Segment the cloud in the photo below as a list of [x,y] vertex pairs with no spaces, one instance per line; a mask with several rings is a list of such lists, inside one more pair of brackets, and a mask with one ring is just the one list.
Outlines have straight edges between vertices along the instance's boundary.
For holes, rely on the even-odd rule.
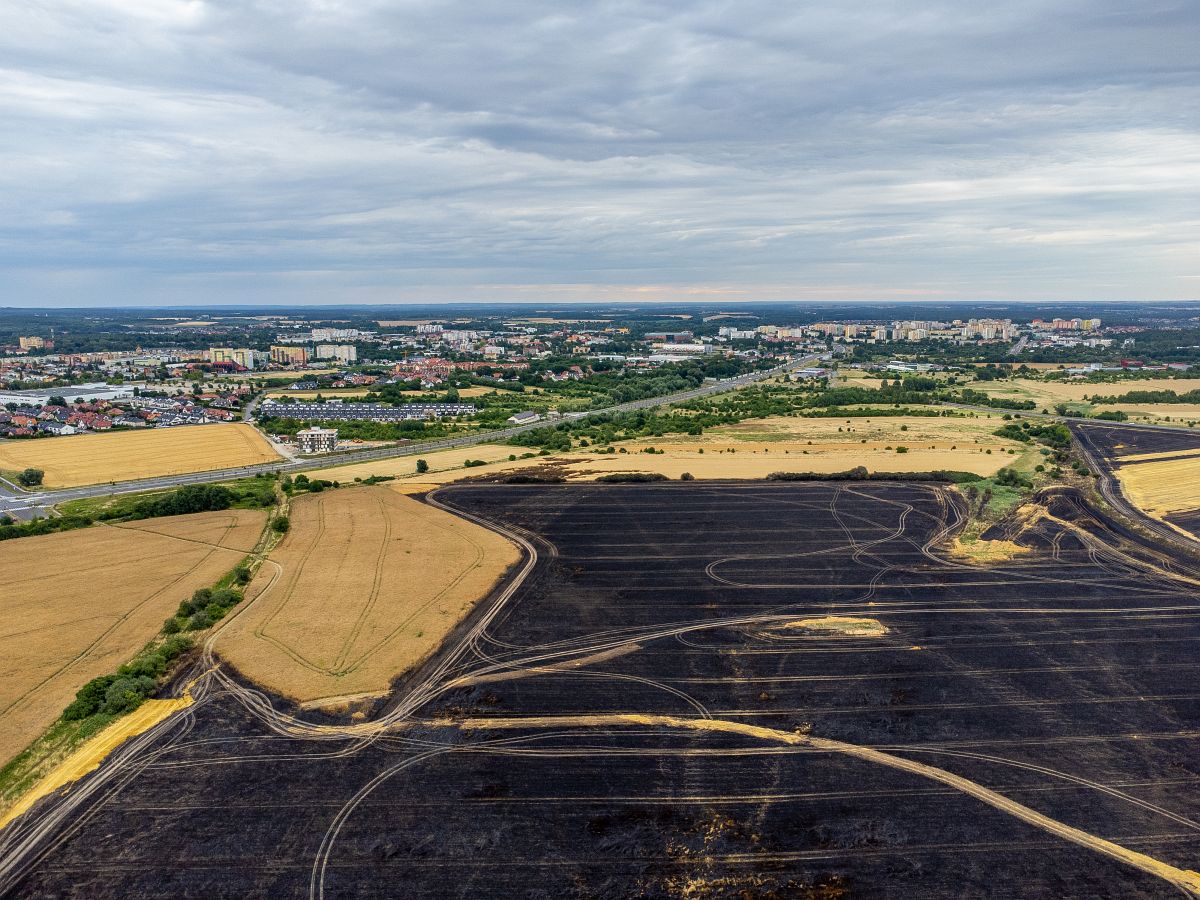
[[9,276],[0,303],[138,303],[362,300],[601,298],[646,295],[776,298],[919,297],[1189,297],[1200,231],[1200,9],[1171,0],[1130,8],[1113,0],[1017,0],[990,8],[939,0],[865,0],[854,5],[699,2],[506,3],[176,0],[65,0],[56,4],[10,4],[0,9],[0,117],[0,265]]

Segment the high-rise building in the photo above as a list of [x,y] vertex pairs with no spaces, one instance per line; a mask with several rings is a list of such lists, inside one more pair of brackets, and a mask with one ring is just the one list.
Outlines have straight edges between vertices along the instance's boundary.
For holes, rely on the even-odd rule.
[[271,361],[281,365],[306,365],[308,361],[308,352],[306,348],[293,346],[273,345],[270,349],[270,357]]
[[256,355],[254,350],[247,348],[213,347],[208,350],[208,361],[212,363],[232,363],[249,370],[255,368],[256,360]]
[[357,361],[357,348],[353,345],[320,344],[316,346],[315,353],[317,359],[332,359],[347,365]]

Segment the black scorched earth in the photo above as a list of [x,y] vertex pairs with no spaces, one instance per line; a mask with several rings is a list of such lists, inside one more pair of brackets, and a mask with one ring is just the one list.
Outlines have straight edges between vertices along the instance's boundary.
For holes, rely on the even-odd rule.
[[1200,891],[1200,712],[1197,579],[1069,492],[1048,493],[997,534],[1027,549],[987,566],[958,560],[943,549],[963,515],[952,492],[930,485],[805,483],[748,485],[472,486],[443,491],[433,499],[524,540],[528,564],[461,626],[443,652],[407,680],[365,723],[341,724],[288,708],[218,668],[199,680],[194,706],[127,745],[93,776],[0,833],[0,891],[31,897],[822,897],[1174,897]]

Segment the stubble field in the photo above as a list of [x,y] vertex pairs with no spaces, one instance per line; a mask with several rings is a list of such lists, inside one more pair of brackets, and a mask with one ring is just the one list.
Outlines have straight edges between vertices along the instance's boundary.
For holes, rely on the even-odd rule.
[[[699,436],[676,435],[620,442],[626,453],[597,454],[586,448],[524,460],[509,460],[510,455],[522,456],[529,448],[495,444],[425,453],[430,472],[418,476],[415,456],[332,468],[309,474],[341,482],[377,475],[395,475],[394,488],[412,493],[480,476],[492,476],[551,465],[572,481],[588,481],[612,472],[653,472],[675,479],[686,472],[701,480],[760,479],[776,471],[835,473],[861,465],[873,472],[903,472],[937,470],[967,471],[986,476],[1007,465],[1031,463],[1030,447],[992,434],[1003,422],[1002,413],[969,417],[940,417],[894,416],[835,418],[768,417],[712,429]],[[464,468],[465,460],[482,460],[488,465]],[[649,446],[664,453],[643,453]],[[896,447],[908,447],[907,452],[897,452]]]
[[1052,411],[1055,405],[1064,403],[1076,410],[1092,414],[1108,411],[1123,411],[1135,421],[1156,424],[1171,421],[1200,419],[1200,404],[1143,404],[1139,403],[1093,404],[1084,399],[1095,396],[1120,396],[1132,391],[1172,390],[1181,393],[1200,388],[1200,379],[1165,379],[1143,379],[1113,383],[1059,382],[1045,382],[1027,379],[994,382],[972,383],[967,386],[993,396],[1021,400],[1032,400],[1042,408]]
[[[627,454],[586,455],[582,450],[570,455],[577,461],[570,467],[580,480],[590,480],[611,472],[652,472],[676,479],[686,471],[698,479],[760,479],[776,471],[834,473],[862,465],[872,472],[899,472],[953,470],[990,475],[1029,451],[1027,446],[992,434],[1003,423],[999,415],[974,418],[915,417],[829,418],[769,417],[712,429],[699,436],[672,435],[623,443]],[[660,452],[645,453],[651,447]]]
[[148,520],[124,526],[103,526],[0,543],[0,570],[5,577],[0,606],[0,763],[8,760],[53,723],[84,683],[125,663],[158,632],[164,620],[197,588],[210,586],[236,564],[256,543],[265,521],[265,512],[250,510],[235,510]]
[[292,505],[290,530],[246,592],[252,603],[217,636],[216,651],[248,678],[300,703],[338,702],[386,692],[392,680],[425,659],[518,558],[517,548],[499,535],[382,486],[344,489],[299,497]]
[[231,423],[90,434],[32,440],[0,440],[0,470],[21,471],[29,466],[44,470],[44,485],[49,488],[60,488],[224,469],[276,461],[281,458],[262,435],[249,424]]

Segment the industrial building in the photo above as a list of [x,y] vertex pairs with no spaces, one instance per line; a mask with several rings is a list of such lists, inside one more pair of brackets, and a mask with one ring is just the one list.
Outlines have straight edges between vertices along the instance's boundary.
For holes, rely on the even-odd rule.
[[70,403],[79,400],[87,402],[124,400],[134,397],[134,389],[138,385],[112,385],[102,382],[96,382],[63,387],[23,390],[0,390],[0,406],[12,403],[21,406],[47,406],[51,397],[61,397]]

